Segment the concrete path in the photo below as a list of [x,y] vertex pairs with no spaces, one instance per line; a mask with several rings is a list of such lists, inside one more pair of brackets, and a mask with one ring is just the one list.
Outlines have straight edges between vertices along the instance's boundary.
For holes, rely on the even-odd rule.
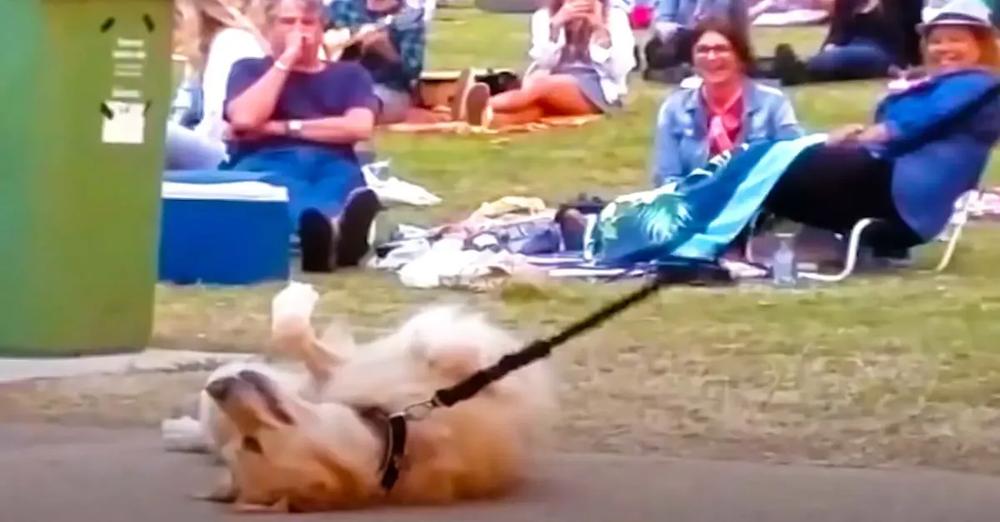
[[[1000,478],[931,471],[889,472],[758,465],[754,464],[580,455],[559,455],[547,459],[525,491],[505,501],[438,508],[380,509],[361,512],[301,516],[297,518],[345,522],[400,522],[428,520],[438,522],[511,522],[518,519],[536,522],[604,521],[701,522],[721,521],[732,522],[995,522],[1000,516]],[[247,520],[269,522],[289,517],[228,514],[221,506],[190,500],[185,495],[204,488],[215,474],[203,456],[164,453],[155,431],[0,425],[0,519],[4,522],[192,522],[206,520]]]
[[141,352],[125,354],[79,357],[53,358],[0,358],[0,383],[42,378],[61,378],[105,374],[122,374],[143,371],[169,371],[186,368],[202,368],[213,367],[224,362],[249,357],[245,354],[214,353],[174,350],[147,349]]

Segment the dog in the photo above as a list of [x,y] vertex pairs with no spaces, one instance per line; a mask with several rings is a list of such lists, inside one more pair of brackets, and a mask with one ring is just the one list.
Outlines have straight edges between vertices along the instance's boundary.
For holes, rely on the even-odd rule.
[[[550,363],[546,359],[512,372],[465,402],[432,411],[428,418],[408,422],[409,435],[397,484],[386,492],[380,483],[380,468],[387,445],[386,415],[430,398],[436,390],[453,385],[521,346],[511,334],[486,320],[485,316],[454,306],[435,306],[421,311],[388,336],[357,346],[338,324],[317,340],[309,320],[316,296],[303,286],[289,286],[273,302],[272,343],[278,354],[291,357],[305,368],[284,368],[262,362],[239,362],[220,367],[209,377],[201,394],[199,417],[202,433],[226,467],[225,477],[216,490],[202,498],[231,503],[239,511],[307,512],[357,508],[380,503],[411,504],[439,504],[505,495],[520,484],[535,452],[545,444],[556,404],[555,383]],[[297,293],[303,299],[285,299]]]

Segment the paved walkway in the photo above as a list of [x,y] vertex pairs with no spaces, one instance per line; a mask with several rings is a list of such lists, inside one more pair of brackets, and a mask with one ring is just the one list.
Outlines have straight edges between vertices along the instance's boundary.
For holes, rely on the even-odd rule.
[[135,353],[95,356],[55,358],[0,358],[0,383],[42,378],[61,378],[105,374],[122,374],[140,371],[169,371],[183,368],[200,367],[213,367],[223,362],[248,357],[244,354],[215,353],[175,350],[149,349]]
[[[892,472],[771,466],[754,464],[580,455],[564,455],[548,458],[526,490],[512,498],[497,502],[422,509],[386,509],[296,517],[305,520],[393,522],[428,520],[438,522],[511,522],[518,519],[540,522],[642,521],[661,522],[995,522],[1000,516],[1000,478],[931,471]],[[7,522],[193,522],[205,520],[247,520],[269,522],[287,517],[227,514],[222,506],[187,499],[187,493],[205,488],[215,473],[202,456],[164,453],[155,431],[0,425],[0,520]]]

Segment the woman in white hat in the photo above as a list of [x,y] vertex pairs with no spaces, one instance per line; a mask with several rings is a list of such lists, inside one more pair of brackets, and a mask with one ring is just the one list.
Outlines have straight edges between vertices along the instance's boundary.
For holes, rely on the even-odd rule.
[[877,106],[873,125],[854,125],[831,133],[826,144],[809,149],[797,157],[777,183],[763,205],[771,214],[813,226],[844,233],[862,218],[879,218],[862,237],[863,242],[885,255],[905,254],[908,248],[932,240],[946,225],[958,197],[978,185],[994,143],[1000,138],[1000,79],[997,75],[1000,58],[988,8],[979,0],[952,0],[918,28],[922,37],[926,76],[890,94]]

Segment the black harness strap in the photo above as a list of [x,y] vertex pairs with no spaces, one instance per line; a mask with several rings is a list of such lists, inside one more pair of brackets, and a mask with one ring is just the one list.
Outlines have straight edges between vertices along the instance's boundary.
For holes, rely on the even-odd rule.
[[405,450],[407,435],[407,428],[405,415],[400,413],[390,414],[379,407],[370,406],[356,408],[359,414],[383,440],[383,451],[379,466],[380,484],[385,491],[389,491],[399,479]]
[[401,472],[402,460],[405,455],[405,451],[407,436],[407,427],[405,415],[401,414],[394,414],[388,418],[388,430],[387,445],[381,471],[381,486],[386,491],[391,490],[399,478]]

